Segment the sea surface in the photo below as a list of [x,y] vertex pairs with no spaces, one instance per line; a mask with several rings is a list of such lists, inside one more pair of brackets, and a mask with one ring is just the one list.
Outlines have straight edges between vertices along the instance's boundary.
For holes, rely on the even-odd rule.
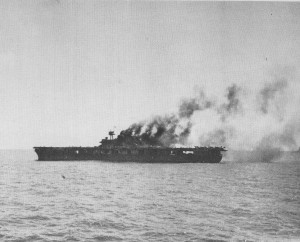
[[285,161],[270,163],[228,161],[218,164],[161,164],[113,163],[100,161],[56,162],[37,162],[35,153],[30,150],[1,150],[0,155],[0,241],[198,241],[300,241],[300,161]]

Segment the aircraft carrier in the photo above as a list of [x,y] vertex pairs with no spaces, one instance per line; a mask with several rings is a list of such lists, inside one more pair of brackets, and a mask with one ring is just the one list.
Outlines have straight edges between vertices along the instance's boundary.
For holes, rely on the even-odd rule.
[[223,147],[198,147],[182,148],[168,147],[148,145],[141,143],[137,136],[126,140],[114,139],[114,132],[110,130],[109,134],[110,138],[106,138],[101,141],[99,146],[91,147],[33,147],[38,156],[38,161],[73,161],[96,160],[116,162],[131,162],[154,163],[219,163],[222,159],[222,153],[227,150]]

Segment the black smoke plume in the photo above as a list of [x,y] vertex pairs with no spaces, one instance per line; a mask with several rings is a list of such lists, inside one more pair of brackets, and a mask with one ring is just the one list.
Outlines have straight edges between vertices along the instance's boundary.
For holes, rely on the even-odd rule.
[[[207,95],[204,90],[200,90],[193,98],[184,99],[180,102],[177,113],[161,116],[157,116],[145,121],[133,124],[127,129],[122,131],[117,138],[119,143],[134,144],[132,145],[162,146],[167,147],[180,145],[197,146],[227,146],[228,149],[241,150],[248,150],[254,160],[261,161],[272,161],[277,159],[281,155],[283,150],[289,150],[298,149],[300,140],[300,124],[295,120],[300,120],[297,113],[293,110],[299,98],[292,99],[293,93],[289,85],[290,81],[288,78],[282,78],[271,81],[265,82],[260,89],[254,89],[255,91],[236,84],[231,85],[226,88],[224,93],[225,99],[221,102]],[[242,159],[241,156],[236,156],[236,159]],[[278,114],[282,115],[278,120]]]
[[159,116],[153,117],[151,120],[133,124],[127,129],[120,132],[119,136],[117,137],[117,141],[121,143],[131,144],[145,146],[162,146],[167,147],[178,144],[184,144],[190,133],[191,125],[189,121],[183,125],[180,122],[180,117],[172,114],[163,117]]
[[119,136],[117,137],[117,141],[122,144],[130,144],[146,146],[160,146],[167,147],[179,145],[186,145],[193,125],[191,119],[191,118],[195,112],[204,110],[212,108],[214,105],[213,101],[208,99],[202,89],[197,95],[197,97],[188,99],[183,99],[180,104],[178,109],[178,113],[162,116],[155,116],[149,120],[133,124],[127,129],[120,132]]

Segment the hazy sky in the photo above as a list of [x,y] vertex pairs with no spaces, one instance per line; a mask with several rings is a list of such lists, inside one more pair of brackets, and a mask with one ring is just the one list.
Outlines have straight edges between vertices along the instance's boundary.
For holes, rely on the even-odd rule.
[[29,148],[33,146],[88,145],[97,145],[110,128],[119,131],[133,123],[147,118],[155,114],[161,114],[175,111],[181,98],[192,96],[196,86],[205,88],[210,92],[220,96],[224,91],[224,87],[233,82],[243,85],[258,85],[266,73],[278,66],[291,66],[298,70],[300,61],[300,3],[285,3],[191,2],[77,1],[44,0],[26,1],[0,0],[0,148]]

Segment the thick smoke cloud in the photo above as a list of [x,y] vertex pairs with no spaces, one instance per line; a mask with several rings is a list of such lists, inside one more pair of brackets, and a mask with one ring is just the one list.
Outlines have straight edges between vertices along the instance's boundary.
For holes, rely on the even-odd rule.
[[205,89],[199,90],[193,98],[181,100],[177,113],[164,116],[156,116],[146,121],[134,124],[127,129],[122,131],[118,137],[119,142],[127,142],[140,145],[169,146],[225,146],[229,149],[236,150],[245,150],[252,151],[252,158],[263,161],[271,161],[279,158],[282,150],[293,150],[298,149],[300,140],[300,130],[299,115],[296,111],[300,102],[299,96],[295,90],[299,90],[299,83],[290,75],[277,75],[279,76],[261,83],[261,87],[257,89],[241,86],[234,83],[226,88],[222,97],[211,97],[206,94]]
[[121,131],[121,132],[117,139],[121,143],[141,145],[162,146],[170,147],[177,144],[185,144],[190,132],[192,126],[191,122],[187,119],[185,121],[177,115],[171,114],[173,115],[167,115],[163,117],[159,116],[154,117],[150,120],[138,123],[131,125],[128,129]]

